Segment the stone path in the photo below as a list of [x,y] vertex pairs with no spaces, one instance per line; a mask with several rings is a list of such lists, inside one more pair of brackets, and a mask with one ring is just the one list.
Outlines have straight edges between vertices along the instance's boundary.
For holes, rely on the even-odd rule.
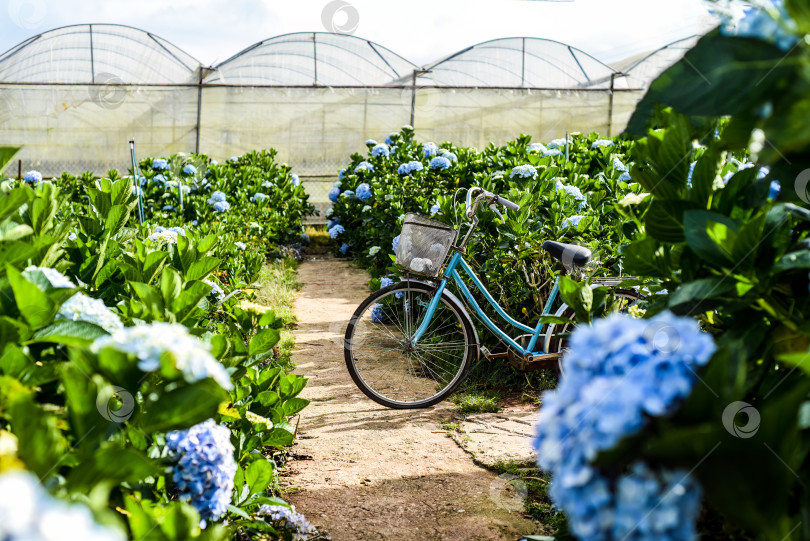
[[[290,465],[286,498],[334,541],[402,539],[517,540],[524,535],[546,533],[546,529],[523,515],[520,496],[510,484],[474,463],[471,456],[450,439],[441,422],[455,417],[446,402],[425,410],[389,410],[367,399],[354,385],[344,365],[342,342],[346,325],[356,307],[369,293],[366,273],[341,260],[326,258],[302,262],[298,276],[303,285],[295,306],[298,322],[293,358],[297,372],[311,377],[301,396],[313,402],[300,414],[299,435]],[[478,458],[498,456],[492,449],[506,449],[510,459],[530,460],[531,416],[525,412],[510,420],[491,413],[468,418],[455,437]]]

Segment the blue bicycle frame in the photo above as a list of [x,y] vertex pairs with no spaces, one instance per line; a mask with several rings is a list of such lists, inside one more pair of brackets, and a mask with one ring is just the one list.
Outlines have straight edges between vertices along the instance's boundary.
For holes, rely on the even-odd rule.
[[[543,350],[535,351],[538,339],[546,325],[540,321],[534,329],[513,319],[500,307],[464,259],[460,253],[456,252],[451,258],[435,293],[429,304],[423,320],[411,339],[414,346],[427,330],[449,279],[452,279],[466,300],[486,326],[512,348],[523,356],[529,353],[536,355],[548,353]],[[462,279],[458,271],[458,266],[465,272],[472,282],[475,288],[481,292],[486,300],[506,323],[526,333],[531,333],[531,338],[525,349],[493,322],[483,311]],[[552,290],[543,309],[543,315],[548,315],[559,290],[558,280],[555,280]]]

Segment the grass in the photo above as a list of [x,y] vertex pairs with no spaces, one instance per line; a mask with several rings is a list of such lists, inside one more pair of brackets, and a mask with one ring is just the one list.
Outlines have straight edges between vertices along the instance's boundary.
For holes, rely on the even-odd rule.
[[567,530],[567,519],[564,513],[554,508],[549,496],[548,491],[551,475],[540,470],[535,467],[511,461],[499,461],[491,468],[498,474],[509,474],[518,478],[525,484],[527,492],[524,508],[527,514],[559,535],[556,539],[573,539],[566,536]]
[[320,226],[316,227],[312,226],[307,226],[305,232],[310,238],[310,244],[306,251],[310,253],[326,253],[331,252],[332,246],[334,242],[329,236],[324,226]]
[[275,362],[286,369],[294,368],[291,358],[291,353],[294,346],[294,340],[293,329],[297,320],[295,316],[293,306],[297,291],[300,289],[300,284],[297,280],[297,263],[291,259],[285,259],[278,262],[269,262],[263,268],[259,276],[258,282],[262,285],[257,291],[258,302],[272,308],[276,316],[283,321],[280,340],[276,347],[277,351]]
[[467,386],[460,391],[455,393],[450,397],[450,401],[454,404],[453,409],[461,414],[474,413],[492,413],[500,411],[501,408],[499,404],[502,396],[498,391],[487,389],[482,390],[478,389],[473,386]]

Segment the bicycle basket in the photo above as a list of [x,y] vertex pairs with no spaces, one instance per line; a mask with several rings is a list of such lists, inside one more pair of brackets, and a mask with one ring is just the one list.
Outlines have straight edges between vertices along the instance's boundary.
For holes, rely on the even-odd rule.
[[454,228],[436,221],[409,212],[405,218],[397,249],[395,263],[410,272],[431,277],[437,277],[449,250],[455,241],[457,232]]

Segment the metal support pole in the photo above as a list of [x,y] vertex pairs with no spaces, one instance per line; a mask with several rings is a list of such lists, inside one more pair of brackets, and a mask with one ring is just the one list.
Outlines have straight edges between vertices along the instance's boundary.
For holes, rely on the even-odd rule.
[[607,137],[611,137],[612,127],[612,120],[614,105],[614,82],[616,74],[611,72],[610,82],[608,112],[607,133]]
[[410,123],[411,127],[415,127],[415,105],[416,93],[415,95],[416,86],[417,70],[413,70],[412,77],[412,91],[411,100]]
[[566,129],[565,140],[565,163],[567,163],[569,159],[569,133]]
[[143,223],[145,218],[144,213],[142,189],[140,184],[141,175],[137,164],[134,140],[130,140],[130,145],[132,168],[133,175],[135,179],[135,185],[137,189],[139,217],[139,223]]
[[196,132],[195,153],[200,153],[200,143],[201,113],[201,104],[203,85],[202,85],[204,69],[201,66],[198,84],[198,99],[197,104],[196,127]]

